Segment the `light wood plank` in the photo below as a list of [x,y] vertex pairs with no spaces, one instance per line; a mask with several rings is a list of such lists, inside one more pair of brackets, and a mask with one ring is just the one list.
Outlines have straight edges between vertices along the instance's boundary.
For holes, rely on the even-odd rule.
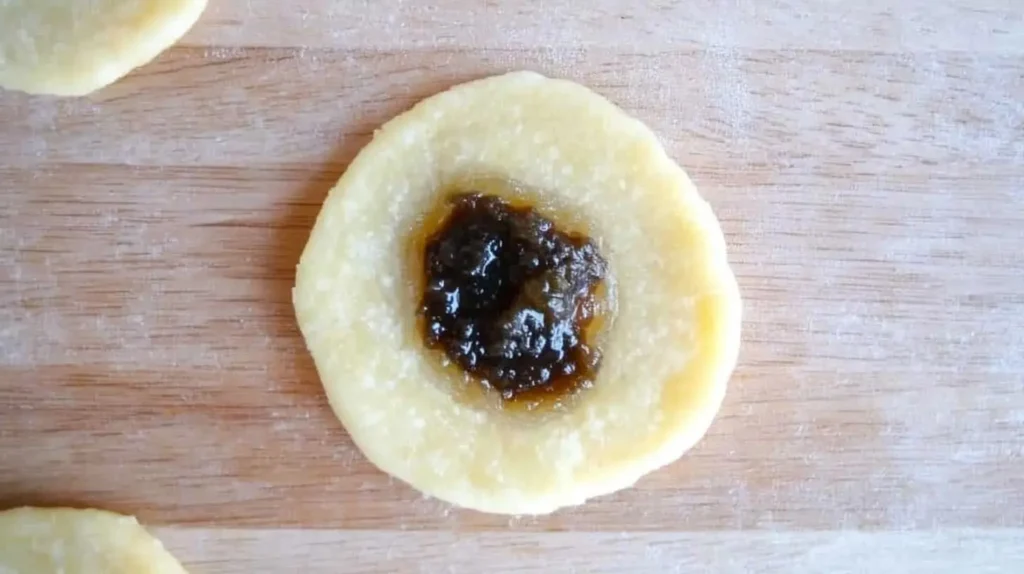
[[720,169],[725,174],[754,169],[787,173],[829,172],[843,177],[895,173],[1010,173],[1020,176],[1024,149],[1024,56],[940,54],[898,55],[863,52],[758,51],[741,53],[724,60],[713,50],[643,53],[601,49],[576,52],[566,59],[550,51],[315,52],[291,49],[246,49],[215,51],[177,47],[153,64],[90,99],[53,99],[4,94],[0,122],[6,128],[0,151],[7,165],[30,166],[55,162],[177,166],[259,166],[267,162],[341,166],[379,125],[424,97],[468,79],[523,68],[580,81],[602,93],[650,125],[666,143],[672,155],[690,169]]
[[535,534],[510,532],[474,534],[468,533],[399,531],[298,531],[278,530],[238,531],[161,529],[156,532],[194,571],[224,574],[272,573],[300,571],[312,574],[342,571],[353,574],[378,572],[476,574],[484,564],[488,570],[515,573],[560,572],[663,574],[693,572],[714,572],[718,574],[873,574],[879,572],[895,574],[926,572],[930,574],[1013,574],[1024,570],[1024,530],[945,530],[923,533],[866,533],[847,531],[801,532],[727,532],[602,533],[584,532]]
[[853,3],[837,0],[718,0],[630,2],[615,0],[524,2],[515,0],[404,2],[377,2],[362,0],[301,0],[284,3],[273,0],[223,0],[211,3],[208,12],[184,43],[203,46],[252,46],[403,50],[435,50],[441,48],[501,49],[571,49],[607,47],[628,51],[642,45],[647,50],[716,46],[724,48],[862,50],[896,52],[959,50],[974,52],[1020,53],[1021,10],[1015,0],[903,0],[863,0]]

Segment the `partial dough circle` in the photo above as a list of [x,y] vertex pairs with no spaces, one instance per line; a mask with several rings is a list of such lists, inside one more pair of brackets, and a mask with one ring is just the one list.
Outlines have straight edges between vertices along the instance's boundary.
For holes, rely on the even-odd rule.
[[[632,485],[639,477],[678,458],[704,434],[720,405],[739,350],[740,298],[718,222],[680,167],[670,160],[652,132],[602,97],[577,84],[525,71],[467,83],[427,99],[388,123],[358,155],[324,203],[298,267],[294,299],[298,321],[334,411],[366,456],[381,469],[442,500],[488,512],[516,514],[545,513]],[[543,212],[567,214],[599,244],[616,280],[617,313],[602,342],[603,362],[593,388],[584,391],[567,411],[530,413],[465,403],[451,390],[457,383],[424,348],[415,320],[418,293],[404,251],[408,238],[445,187],[469,177],[502,177],[536,193]]]
[[10,574],[186,574],[185,570],[173,556],[132,517],[94,509],[48,508],[23,507],[0,512],[0,572]]
[[0,0],[0,87],[32,93],[71,96],[85,95],[114,82],[136,68],[150,61],[182,37],[196,23],[208,0]]

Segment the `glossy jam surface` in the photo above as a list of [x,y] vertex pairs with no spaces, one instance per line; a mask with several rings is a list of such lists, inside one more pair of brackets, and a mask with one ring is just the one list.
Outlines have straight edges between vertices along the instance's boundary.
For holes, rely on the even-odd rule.
[[506,400],[537,392],[567,392],[594,379],[600,360],[600,352],[588,340],[588,326],[600,307],[597,293],[609,270],[595,243],[583,235],[563,232],[532,208],[511,205],[496,197],[472,193],[453,196],[449,213],[426,241],[423,254],[424,281],[420,310],[426,345],[444,351],[448,358],[466,372],[500,392]]

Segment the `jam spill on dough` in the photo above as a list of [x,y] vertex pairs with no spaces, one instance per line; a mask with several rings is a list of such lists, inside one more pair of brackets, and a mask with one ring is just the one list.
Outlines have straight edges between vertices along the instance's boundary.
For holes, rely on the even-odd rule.
[[420,310],[427,346],[441,350],[464,371],[499,391],[505,400],[536,391],[569,392],[594,379],[601,355],[589,341],[587,327],[599,309],[597,292],[608,271],[607,264],[592,241],[583,235],[566,233],[556,229],[554,223],[531,208],[513,206],[496,197],[472,193],[453,196],[451,211],[434,233],[427,238],[424,253],[425,280]]

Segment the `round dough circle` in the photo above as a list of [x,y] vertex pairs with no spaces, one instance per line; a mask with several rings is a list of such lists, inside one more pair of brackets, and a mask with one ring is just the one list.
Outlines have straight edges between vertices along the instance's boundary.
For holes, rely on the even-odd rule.
[[[724,237],[709,205],[701,199],[683,170],[668,158],[653,133],[607,100],[580,85],[525,71],[469,82],[429,98],[386,124],[359,154],[326,199],[300,261],[293,295],[298,321],[334,411],[369,461],[423,492],[458,505],[493,513],[542,514],[632,485],[639,477],[678,458],[704,434],[720,405],[738,354],[741,304],[737,284],[727,262]],[[453,378],[425,348],[416,323],[418,294],[403,247],[446,187],[468,178],[503,178],[521,188],[539,190],[534,197],[544,212],[567,214],[598,243],[615,279],[617,310],[602,342],[603,361],[593,387],[582,392],[568,409],[536,413],[460,401]]]
[[0,512],[0,572],[16,574],[39,574],[60,572],[64,574],[186,574],[185,570],[173,556],[132,517],[94,509],[50,508],[23,507]]
[[196,23],[208,0],[2,0],[0,4],[0,87],[32,93],[71,96],[85,95],[114,82],[136,68],[150,61],[181,38]]

